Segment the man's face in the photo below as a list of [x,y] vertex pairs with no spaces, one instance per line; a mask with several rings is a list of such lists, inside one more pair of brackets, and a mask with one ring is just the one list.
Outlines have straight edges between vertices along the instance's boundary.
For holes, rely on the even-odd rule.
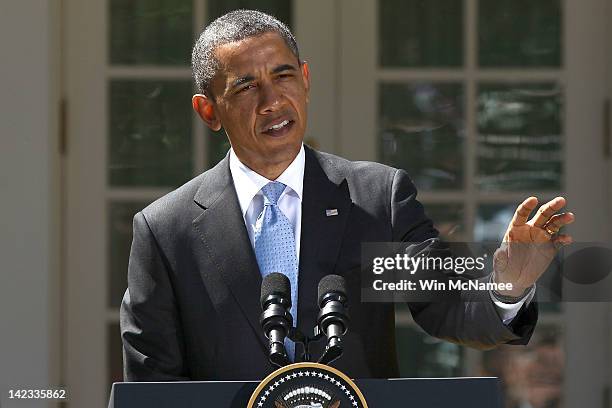
[[306,127],[309,83],[308,68],[305,64],[301,64],[277,33],[266,33],[261,35],[236,42],[226,44],[217,48],[216,55],[220,63],[220,68],[211,84],[212,96],[212,108],[218,122],[208,123],[211,128],[220,127],[224,128],[237,155],[244,163],[255,169],[262,166],[278,166],[284,163],[289,164],[299,151]]

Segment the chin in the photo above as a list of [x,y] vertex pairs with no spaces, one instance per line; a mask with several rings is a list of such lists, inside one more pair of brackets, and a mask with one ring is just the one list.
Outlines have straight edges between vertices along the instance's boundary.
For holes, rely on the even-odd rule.
[[288,160],[292,160],[298,153],[301,145],[301,141],[297,143],[294,141],[288,141],[285,143],[280,143],[276,144],[269,149],[267,149],[269,153],[273,153],[268,157],[274,157],[274,161],[279,162]]

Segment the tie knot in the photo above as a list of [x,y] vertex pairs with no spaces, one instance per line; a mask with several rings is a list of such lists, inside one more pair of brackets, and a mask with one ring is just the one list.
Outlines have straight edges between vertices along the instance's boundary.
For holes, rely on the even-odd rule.
[[277,205],[277,201],[285,188],[285,184],[278,182],[270,182],[261,189],[264,196],[264,205],[268,204],[269,205]]

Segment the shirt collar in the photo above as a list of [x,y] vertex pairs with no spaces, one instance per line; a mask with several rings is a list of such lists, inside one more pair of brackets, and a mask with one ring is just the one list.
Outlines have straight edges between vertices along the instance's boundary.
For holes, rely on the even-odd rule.
[[[271,181],[252,170],[240,161],[236,155],[233,149],[230,149],[229,158],[229,164],[230,170],[243,215],[245,215],[253,199],[260,191],[263,187]],[[290,188],[285,190],[283,194],[294,193],[301,201],[303,190],[303,183],[305,164],[305,151],[302,143],[300,151],[294,160],[276,180],[286,185]]]

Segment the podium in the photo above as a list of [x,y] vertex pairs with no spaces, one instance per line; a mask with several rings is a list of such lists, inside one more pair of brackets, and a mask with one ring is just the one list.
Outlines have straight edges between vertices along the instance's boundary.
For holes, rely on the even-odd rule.
[[[414,378],[392,379],[368,379],[354,380],[366,399],[369,408],[450,408],[501,408],[498,378],[489,377],[479,377],[477,378]],[[207,381],[199,382],[113,383],[108,408],[197,408],[212,407],[245,408],[252,394],[258,386],[258,381]]]

